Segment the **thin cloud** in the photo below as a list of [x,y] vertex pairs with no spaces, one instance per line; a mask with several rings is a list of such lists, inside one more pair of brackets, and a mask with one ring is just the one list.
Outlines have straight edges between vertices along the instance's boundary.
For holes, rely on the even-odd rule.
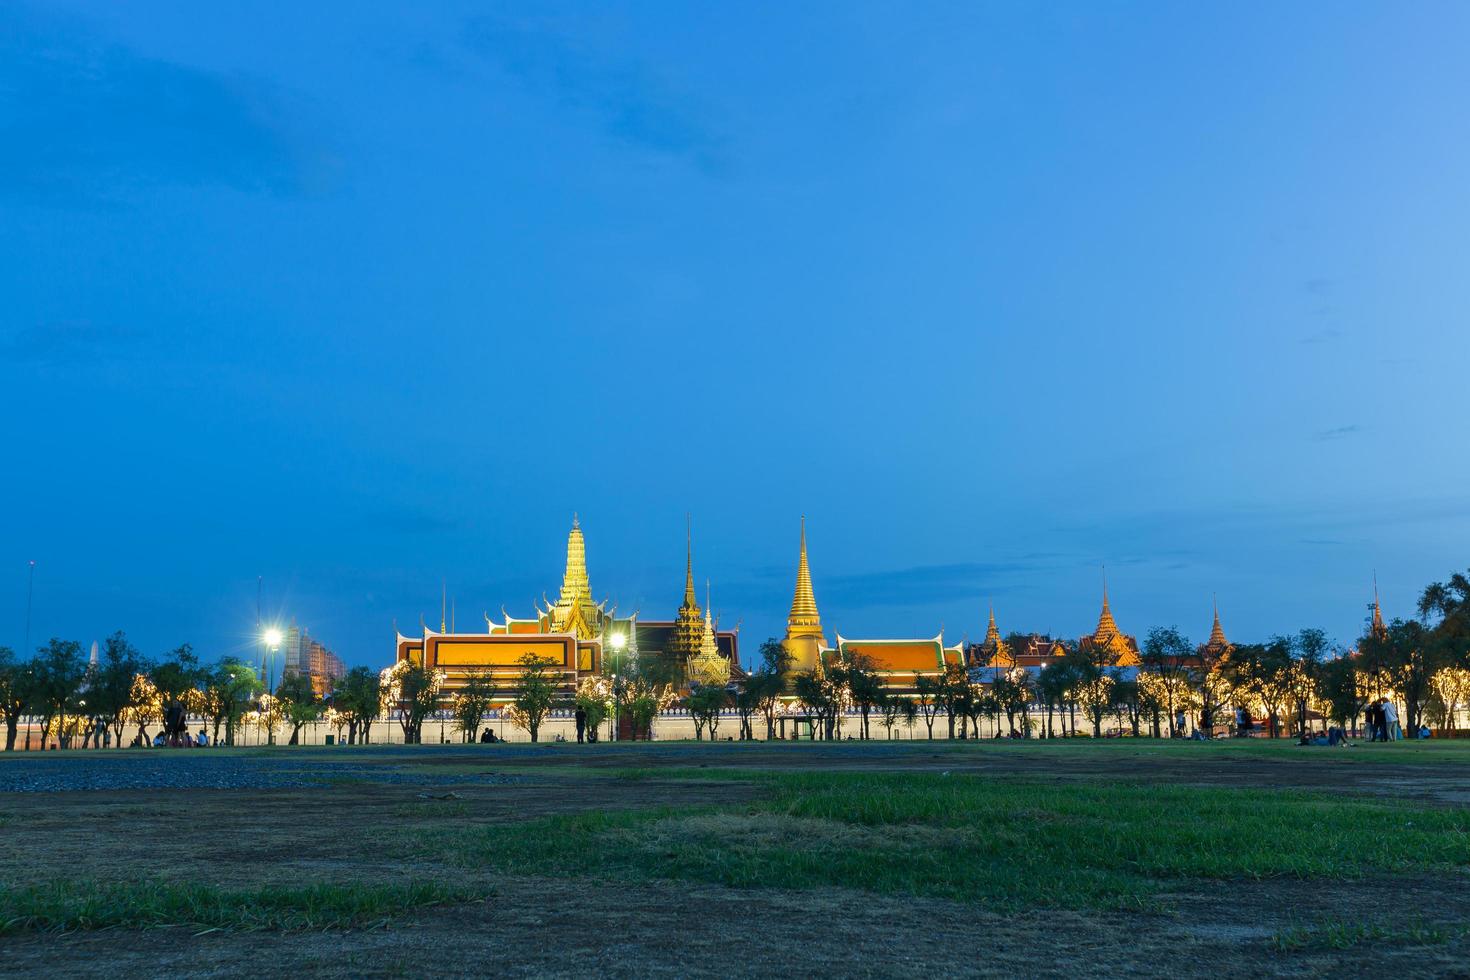
[[497,20],[481,19],[467,25],[464,42],[469,50],[515,77],[527,90],[595,119],[610,137],[626,145],[667,156],[688,160],[708,175],[722,175],[729,167],[724,140],[713,131],[706,117],[691,98],[677,91],[665,78],[644,63],[602,56],[550,31]]
[[141,354],[152,346],[153,336],[135,328],[110,324],[100,324],[84,320],[52,322],[16,330],[0,338],[0,353],[7,360],[17,363],[44,364],[74,364],[105,360],[116,360]]
[[1308,335],[1301,338],[1300,342],[1305,345],[1316,345],[1329,343],[1338,340],[1343,336],[1342,331],[1336,328],[1328,328]]
[[1364,427],[1358,424],[1351,424],[1318,431],[1312,438],[1316,441],[1331,441],[1351,436],[1362,432]]
[[100,41],[70,22],[10,10],[0,37],[0,89],[10,108],[0,116],[0,195],[63,207],[113,207],[128,189],[159,185],[218,186],[290,197],[325,190],[332,182],[338,162],[320,143],[321,122],[301,119],[300,102],[251,75],[221,73],[141,55],[121,46]]

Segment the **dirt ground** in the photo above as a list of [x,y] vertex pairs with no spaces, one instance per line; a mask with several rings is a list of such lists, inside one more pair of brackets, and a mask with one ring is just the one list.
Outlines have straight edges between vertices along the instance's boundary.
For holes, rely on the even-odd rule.
[[[1470,870],[1435,877],[1331,884],[1275,880],[1187,888],[1169,896],[1170,913],[993,912],[959,902],[835,889],[815,891],[745,890],[682,882],[619,884],[502,875],[484,878],[485,901],[408,913],[383,930],[274,934],[193,931],[182,927],[6,937],[0,964],[12,975],[246,977],[262,972],[330,977],[507,976],[1005,975],[1016,976],[1327,976],[1370,972],[1395,977],[1470,976],[1470,939],[1280,952],[1269,941],[1279,930],[1328,919],[1437,925],[1470,922]],[[1470,766],[1332,763],[1319,757],[1256,759],[988,751],[982,746],[938,749],[910,743],[899,750],[849,751],[846,746],[619,746],[619,751],[496,753],[494,749],[415,753],[414,765],[474,767],[517,777],[511,781],[446,785],[345,782],[317,789],[116,791],[9,794],[0,803],[0,881],[26,881],[58,874],[127,878],[148,875],[237,886],[275,882],[397,880],[436,872],[389,858],[379,838],[398,828],[431,828],[441,822],[496,823],[588,809],[739,802],[763,791],[755,784],[709,780],[578,778],[577,769],[745,766],[754,768],[913,769],[1015,773],[1066,780],[1114,776],[1132,781],[1331,789],[1349,794],[1407,796],[1436,806],[1462,806],[1470,796]],[[378,761],[397,766],[409,760],[394,753]]]

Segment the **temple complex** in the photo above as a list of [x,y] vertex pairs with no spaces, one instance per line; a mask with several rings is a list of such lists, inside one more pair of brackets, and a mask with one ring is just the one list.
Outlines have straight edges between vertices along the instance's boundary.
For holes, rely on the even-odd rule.
[[[460,633],[446,630],[443,622],[437,632],[421,622],[422,636],[412,637],[397,633],[396,658],[444,671],[443,693],[451,696],[473,672],[485,673],[500,692],[499,702],[514,698],[526,655],[533,654],[551,667],[560,696],[573,694],[582,677],[603,673],[605,654],[613,658],[607,666],[616,671],[640,658],[669,658],[672,675],[687,684],[686,665],[696,659],[701,678],[743,678],[739,664],[737,631],[717,629],[711,617],[701,618],[693,587],[691,541],[687,550],[684,600],[674,621],[644,621],[636,614],[619,618],[615,607],[593,598],[587,566],[585,537],[576,516],[568,536],[562,587],[554,603],[543,596],[531,618],[515,618],[502,609],[499,621],[485,614],[485,632]],[[711,660],[709,645],[724,667]]]

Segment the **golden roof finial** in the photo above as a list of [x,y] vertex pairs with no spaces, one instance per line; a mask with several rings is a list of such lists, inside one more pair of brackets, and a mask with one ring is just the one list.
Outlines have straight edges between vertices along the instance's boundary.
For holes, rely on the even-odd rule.
[[441,626],[440,633],[446,632],[446,619],[447,579],[441,578]]
[[821,636],[820,621],[811,581],[805,533],[805,517],[803,514],[801,525],[800,547],[797,580],[788,622],[788,636],[806,635],[811,636]]

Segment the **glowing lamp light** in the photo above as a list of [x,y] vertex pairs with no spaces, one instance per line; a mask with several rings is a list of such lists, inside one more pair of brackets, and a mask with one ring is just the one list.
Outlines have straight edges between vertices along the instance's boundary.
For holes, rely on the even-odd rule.
[[620,651],[624,649],[628,640],[624,633],[613,633],[609,639],[610,646],[615,650]]
[[263,639],[266,645],[273,650],[279,648],[283,640],[283,633],[277,628],[269,628],[264,632]]

